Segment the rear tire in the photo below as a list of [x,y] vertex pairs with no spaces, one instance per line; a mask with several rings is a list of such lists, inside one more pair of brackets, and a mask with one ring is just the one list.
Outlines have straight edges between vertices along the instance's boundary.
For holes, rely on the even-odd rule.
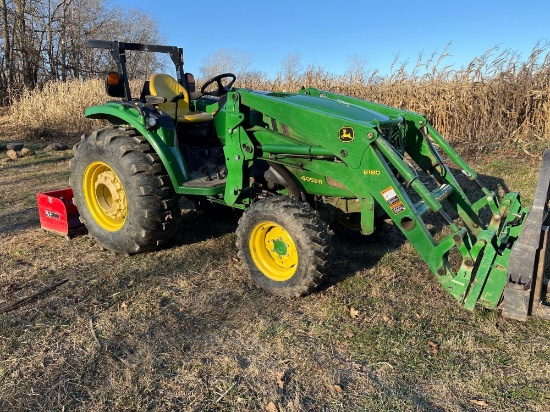
[[85,135],[73,148],[74,158],[70,160],[71,184],[74,194],[74,202],[79,211],[81,220],[86,226],[90,234],[105,248],[117,253],[130,254],[139,253],[153,250],[169,239],[176,229],[176,221],[180,214],[177,199],[173,188],[160,159],[144,137],[134,129],[121,127],[108,127]]
[[255,283],[260,287],[273,294],[289,297],[296,297],[308,294],[318,287],[327,273],[329,267],[331,247],[331,238],[326,225],[309,205],[293,198],[274,196],[255,203],[246,210],[240,220],[237,232],[237,245],[240,257]]

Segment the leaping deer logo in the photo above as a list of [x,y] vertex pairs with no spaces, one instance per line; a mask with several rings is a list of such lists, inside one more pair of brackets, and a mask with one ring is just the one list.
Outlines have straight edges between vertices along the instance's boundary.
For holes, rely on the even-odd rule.
[[350,142],[354,140],[354,129],[351,127],[343,127],[339,129],[339,140],[342,142]]

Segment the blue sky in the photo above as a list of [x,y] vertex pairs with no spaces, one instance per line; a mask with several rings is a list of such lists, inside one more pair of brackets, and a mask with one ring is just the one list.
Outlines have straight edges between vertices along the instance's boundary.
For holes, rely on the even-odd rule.
[[251,69],[262,71],[273,77],[281,68],[282,61],[290,53],[300,53],[302,66],[315,65],[337,74],[345,72],[350,56],[358,56],[365,61],[367,70],[377,69],[383,74],[388,73],[395,55],[399,55],[399,61],[409,60],[412,66],[422,51],[426,57],[435,51],[441,52],[450,43],[446,64],[453,64],[459,68],[495,46],[516,51],[526,58],[539,40],[550,41],[550,4],[548,0],[506,0],[418,1],[320,0],[316,1],[280,0],[269,2],[244,0],[222,1],[216,0],[202,1],[162,0],[138,3],[134,0],[112,0],[112,5],[139,8],[151,14],[158,20],[167,44],[184,47],[185,70],[200,76],[200,66],[216,51],[222,48],[242,51],[252,58]]

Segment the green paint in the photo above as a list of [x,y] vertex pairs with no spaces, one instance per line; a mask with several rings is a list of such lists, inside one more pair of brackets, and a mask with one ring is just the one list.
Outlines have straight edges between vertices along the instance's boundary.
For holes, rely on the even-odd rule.
[[[294,93],[274,93],[237,89],[228,93],[226,102],[219,108],[209,102],[197,102],[196,106],[215,113],[214,121],[216,133],[222,145],[228,174],[225,185],[207,188],[181,185],[189,180],[187,166],[177,147],[174,128],[165,126],[147,131],[145,118],[138,110],[112,103],[87,109],[86,117],[107,119],[114,124],[129,124],[137,129],[149,142],[162,160],[177,192],[244,209],[254,201],[257,193],[251,185],[253,169],[268,161],[285,169],[290,177],[289,183],[308,196],[313,204],[336,208],[346,213],[359,212],[362,232],[367,235],[374,231],[375,218],[385,213],[403,233],[426,263],[444,289],[466,308],[472,310],[477,304],[496,309],[507,282],[507,270],[510,251],[524,224],[527,211],[517,193],[509,193],[500,203],[495,193],[480,185],[480,198],[470,200],[442,157],[447,158],[473,182],[478,182],[476,174],[426,120],[422,115],[311,88]],[[438,213],[448,224],[445,235],[438,239],[433,236],[424,220],[430,213]],[[437,182],[435,189],[419,178],[411,162]],[[286,256],[287,246],[280,239],[273,243],[275,253]],[[492,219],[484,223],[480,216],[482,209],[488,209]],[[451,262],[450,255],[454,249],[459,259]],[[460,218],[452,221],[448,218],[450,212]],[[285,186],[279,193],[289,193]]]
[[278,254],[280,256],[286,255],[287,253],[287,245],[281,238],[274,240],[274,252]]

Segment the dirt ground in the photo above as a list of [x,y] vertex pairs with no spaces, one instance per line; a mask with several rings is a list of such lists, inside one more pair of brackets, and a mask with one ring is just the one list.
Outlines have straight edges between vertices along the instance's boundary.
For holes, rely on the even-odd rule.
[[[51,411],[396,411],[546,411],[550,409],[549,322],[531,319],[524,323],[502,318],[498,311],[464,310],[442,289],[409,243],[395,230],[370,243],[335,238],[331,277],[318,291],[304,298],[291,300],[271,296],[256,288],[238,261],[234,238],[239,213],[215,216],[192,210],[188,202],[181,202],[183,216],[176,235],[166,246],[155,252],[127,257],[104,252],[93,239],[81,233],[70,240],[40,229],[35,194],[68,186],[70,150],[44,153],[45,141],[30,138],[26,143],[36,155],[0,164],[0,307],[67,279],[56,289],[0,315],[0,411],[46,410]],[[476,165],[488,183],[524,192],[527,199],[532,198],[539,163],[526,155],[506,159],[490,158]],[[8,141],[18,136],[2,135],[0,141]]]

